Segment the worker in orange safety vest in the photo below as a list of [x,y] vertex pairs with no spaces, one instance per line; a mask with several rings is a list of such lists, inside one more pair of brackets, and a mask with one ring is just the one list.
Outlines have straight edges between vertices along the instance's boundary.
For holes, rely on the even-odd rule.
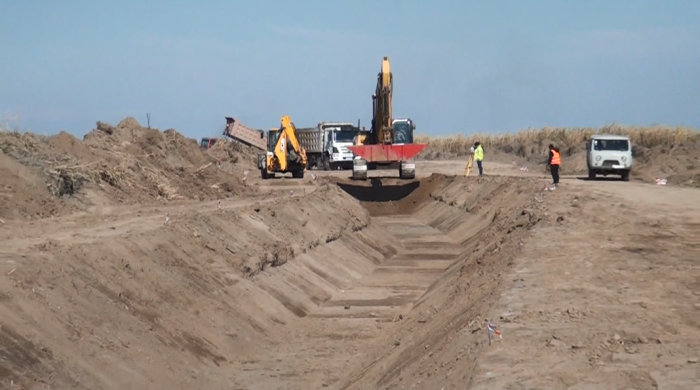
[[557,188],[559,181],[559,170],[561,162],[561,156],[558,148],[554,147],[551,143],[549,146],[549,156],[547,165],[549,166],[551,175],[553,180],[553,186]]

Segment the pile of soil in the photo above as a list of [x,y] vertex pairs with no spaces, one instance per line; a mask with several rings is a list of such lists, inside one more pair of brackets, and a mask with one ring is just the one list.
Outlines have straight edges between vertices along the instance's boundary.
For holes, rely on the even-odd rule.
[[657,178],[666,179],[668,185],[674,185],[692,187],[700,187],[700,134],[695,139],[689,142],[681,143],[672,147],[659,146],[652,148],[637,148],[635,155],[635,168],[633,168],[634,176],[645,182],[655,182]]
[[213,155],[201,149],[195,140],[188,139],[173,129],[162,131],[142,127],[134,118],[128,117],[115,126],[101,122],[81,140],[65,132],[49,137],[29,133],[9,132],[0,133],[0,170],[10,173],[0,178],[0,197],[3,201],[0,210],[0,218],[31,218],[52,216],[96,206],[190,199],[203,200],[231,196],[251,191],[243,180],[243,176],[230,169],[221,169],[224,164],[235,166],[240,159],[234,150],[225,155]]
[[257,169],[257,155],[264,152],[260,150],[237,142],[220,139],[206,153],[214,158],[218,161],[222,161],[222,169],[234,174],[240,174],[246,171]]

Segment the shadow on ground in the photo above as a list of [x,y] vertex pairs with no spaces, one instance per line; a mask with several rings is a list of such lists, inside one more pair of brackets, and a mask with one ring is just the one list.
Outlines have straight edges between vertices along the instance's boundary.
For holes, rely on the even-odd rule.
[[337,185],[344,191],[361,202],[389,202],[402,200],[407,197],[420,187],[420,181],[409,182],[406,184],[386,184],[379,178],[371,178],[368,185],[364,184],[338,183]]

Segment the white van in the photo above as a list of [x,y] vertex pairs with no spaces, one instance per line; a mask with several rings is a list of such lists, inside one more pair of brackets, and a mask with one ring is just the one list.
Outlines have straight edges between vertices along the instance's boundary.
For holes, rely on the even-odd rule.
[[586,143],[588,176],[591,180],[596,178],[596,174],[606,176],[611,174],[616,175],[620,175],[623,181],[629,181],[629,175],[633,164],[632,147],[631,141],[628,137],[620,135],[602,134],[594,134]]

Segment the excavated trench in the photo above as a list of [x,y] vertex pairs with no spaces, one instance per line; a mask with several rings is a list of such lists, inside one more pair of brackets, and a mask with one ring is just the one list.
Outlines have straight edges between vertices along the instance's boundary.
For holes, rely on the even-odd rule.
[[416,215],[418,210],[431,200],[429,196],[433,186],[426,182],[421,189],[421,181],[401,182],[373,179],[367,185],[352,183],[336,183],[341,189],[359,201],[372,218],[372,228],[385,232],[388,236],[384,245],[394,246],[396,250],[395,254],[380,264],[364,277],[360,285],[339,297],[326,303],[322,307],[370,307],[385,316],[392,316],[396,314],[386,309],[398,309],[414,303],[425,293],[428,288],[455,260],[462,250],[458,242],[434,226],[421,215]]
[[[57,270],[71,278],[45,280],[51,287],[51,299],[64,307],[54,316],[44,316],[40,324],[23,322],[35,301],[15,301],[14,317],[6,318],[3,328],[53,335],[37,341],[43,349],[28,344],[20,353],[36,363],[19,362],[4,371],[9,374],[23,372],[36,380],[51,373],[57,384],[77,388],[233,388],[336,389],[395,388],[418,381],[420,388],[440,388],[449,383],[464,385],[480,332],[471,333],[484,318],[497,296],[502,274],[512,263],[520,239],[539,219],[532,202],[537,186],[527,179],[505,178],[468,179],[435,175],[421,180],[374,179],[364,182],[338,180],[302,197],[276,200],[236,209],[173,215],[174,225],[78,245],[55,245],[40,254],[42,269]],[[30,275],[37,284],[41,270],[18,270],[16,275]],[[61,363],[42,351],[60,351]],[[9,356],[0,346],[0,357]]]
[[[284,343],[282,350],[276,350],[275,357],[279,362],[289,362],[286,370],[276,366],[278,372],[268,379],[270,388],[317,388],[326,387],[347,389],[388,388],[403,381],[403,373],[414,371],[414,375],[425,376],[423,383],[432,378],[437,389],[447,382],[438,380],[437,372],[467,371],[468,365],[447,368],[444,362],[437,362],[442,354],[461,355],[456,362],[476,353],[474,340],[465,340],[468,350],[461,346],[457,352],[448,340],[464,328],[479,325],[496,298],[502,273],[510,266],[522,235],[540,219],[531,208],[536,185],[527,179],[499,178],[473,180],[435,175],[429,178],[407,182],[393,179],[377,179],[361,182],[339,180],[334,183],[345,193],[358,201],[369,217],[368,224],[362,230],[316,250],[295,263],[295,270],[285,267],[279,271],[289,286],[297,286],[300,294],[279,291],[274,295],[301,320],[296,322],[304,331],[298,339]],[[256,362],[246,368],[257,372],[271,366]],[[463,387],[467,374],[461,373],[452,377]],[[421,368],[428,359],[436,366],[428,370]]]

